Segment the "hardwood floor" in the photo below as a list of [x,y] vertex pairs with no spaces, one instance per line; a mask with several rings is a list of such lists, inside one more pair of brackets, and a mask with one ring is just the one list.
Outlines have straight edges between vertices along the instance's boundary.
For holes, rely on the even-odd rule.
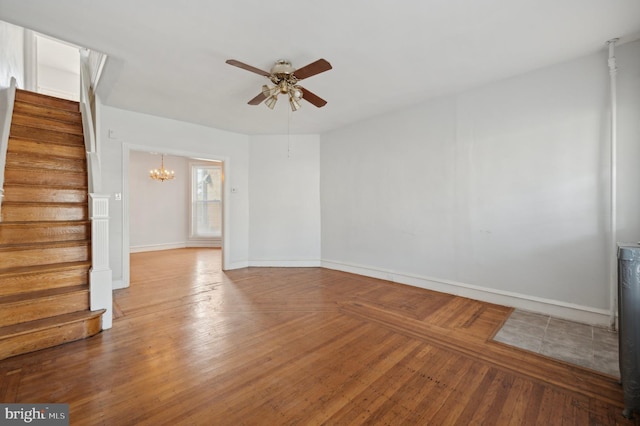
[[86,340],[0,361],[0,401],[70,403],[71,425],[193,424],[198,425],[341,425],[544,424],[639,424],[622,416],[622,391],[615,378],[490,341],[510,312],[509,308],[320,268],[251,268],[221,273],[219,251],[210,249],[185,249],[131,255],[132,287],[116,291],[114,327]]

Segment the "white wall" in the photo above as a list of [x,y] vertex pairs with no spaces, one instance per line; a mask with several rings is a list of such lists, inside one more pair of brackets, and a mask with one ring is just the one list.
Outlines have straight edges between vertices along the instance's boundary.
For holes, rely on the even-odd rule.
[[[608,71],[605,51],[453,96],[439,99],[322,135],[321,150],[322,257],[325,266],[489,300],[595,322],[605,322],[609,306],[607,229],[608,171]],[[620,240],[640,239],[638,204],[640,178],[637,171],[640,101],[638,94],[640,43],[618,47],[620,91],[620,156],[627,164],[620,164]]]
[[319,137],[315,135],[280,135],[278,136],[251,136],[250,141],[250,247],[249,252],[250,264],[256,266],[320,266],[320,205],[319,184],[320,180],[319,157]]
[[0,87],[9,87],[11,77],[16,77],[17,88],[24,88],[25,69],[24,68],[24,29],[0,20]]
[[[248,261],[249,215],[248,171],[249,161],[249,142],[247,136],[177,121],[119,109],[106,106],[100,106],[100,122],[98,126],[98,143],[102,164],[103,192],[111,194],[123,193],[123,201],[115,201],[113,196],[110,202],[110,261],[116,288],[128,285],[128,272],[127,268],[129,244],[127,230],[128,210],[128,178],[123,171],[128,175],[128,162],[130,150],[162,151],[167,154],[225,161],[225,189],[224,260],[226,268],[231,269],[246,266]],[[236,187],[236,192],[230,193],[230,186]]]
[[71,72],[41,64],[38,64],[37,77],[38,83],[37,92],[65,99],[79,101],[80,85],[80,81],[79,74],[75,74]]
[[165,156],[165,168],[175,171],[175,178],[164,182],[156,181],[149,178],[149,170],[159,168],[161,163],[161,155],[137,151],[129,151],[129,213],[130,217],[129,236],[129,242],[132,252],[186,247],[189,233],[189,186],[190,174],[187,157]]
[[79,49],[66,43],[44,36],[35,33],[36,66],[37,92],[53,96],[71,100],[78,101],[80,96],[80,62]]

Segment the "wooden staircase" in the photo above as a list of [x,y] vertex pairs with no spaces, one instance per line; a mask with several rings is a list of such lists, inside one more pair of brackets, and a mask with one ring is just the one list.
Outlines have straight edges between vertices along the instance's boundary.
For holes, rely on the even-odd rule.
[[91,249],[86,158],[82,126],[78,103],[17,89],[10,133],[5,171],[4,198],[1,209],[0,234],[0,359],[49,347],[91,336],[101,331],[101,316],[104,311],[89,311],[89,276]]

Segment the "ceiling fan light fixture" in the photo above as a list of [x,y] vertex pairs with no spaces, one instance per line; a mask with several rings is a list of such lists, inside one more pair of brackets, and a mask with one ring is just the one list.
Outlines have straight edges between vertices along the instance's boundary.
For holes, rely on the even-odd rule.
[[277,101],[277,94],[275,94],[271,96],[266,99],[265,104],[268,108],[273,109],[274,109],[275,105]]
[[303,92],[300,88],[299,86],[293,86],[293,87],[290,91],[291,95],[295,100],[299,100],[303,98]]
[[301,108],[301,105],[296,98],[292,95],[291,95],[289,99],[290,106],[292,111],[296,111]]

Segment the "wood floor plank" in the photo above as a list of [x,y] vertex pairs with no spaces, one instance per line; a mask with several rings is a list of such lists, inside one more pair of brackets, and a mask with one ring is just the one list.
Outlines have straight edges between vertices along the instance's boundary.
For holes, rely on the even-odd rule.
[[544,424],[639,424],[622,416],[622,392],[614,378],[490,341],[492,335],[509,314],[511,309],[322,268],[250,268],[221,272],[219,249],[182,249],[151,253],[136,253],[131,256],[131,288],[115,291],[116,316],[113,328],[85,340],[0,361],[0,372],[21,371],[8,381],[3,374],[0,396],[16,402],[69,403],[72,425],[211,425],[317,425]]

